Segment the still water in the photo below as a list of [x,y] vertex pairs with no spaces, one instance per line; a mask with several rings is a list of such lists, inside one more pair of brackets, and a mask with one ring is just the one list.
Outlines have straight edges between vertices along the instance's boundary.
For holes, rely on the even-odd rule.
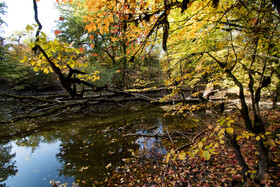
[[123,136],[123,132],[150,134],[158,134],[163,133],[164,128],[170,124],[179,123],[178,118],[164,117],[163,112],[160,108],[143,108],[139,110],[111,112],[89,116],[80,116],[70,117],[49,121],[26,122],[13,125],[10,124],[1,126],[0,139],[0,186],[19,187],[42,186],[51,186],[50,181],[60,181],[60,184],[67,184],[71,186],[75,183],[82,183],[91,184],[95,181],[102,181],[108,172],[115,170],[123,164],[124,159],[132,156],[131,152],[140,152],[145,150],[146,157],[166,153],[166,148],[160,138],[127,136]]

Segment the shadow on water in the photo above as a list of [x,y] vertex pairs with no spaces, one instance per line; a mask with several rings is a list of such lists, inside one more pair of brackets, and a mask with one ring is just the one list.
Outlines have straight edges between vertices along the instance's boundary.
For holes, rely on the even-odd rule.
[[163,111],[159,108],[146,108],[135,111],[123,111],[111,112],[89,116],[79,116],[69,117],[52,121],[24,122],[11,125],[1,125],[0,130],[0,186],[20,187],[29,186],[50,186],[50,181],[53,180],[63,183],[68,183],[72,187],[72,183],[78,183],[82,186],[86,186],[92,184],[96,181],[103,181],[108,173],[115,171],[124,164],[125,158],[131,157],[133,153],[138,153],[143,157],[156,160],[158,155],[163,155],[167,152],[161,138],[124,136],[122,134],[124,128],[132,133],[155,134],[162,133],[166,125],[174,123],[175,119],[163,117]]

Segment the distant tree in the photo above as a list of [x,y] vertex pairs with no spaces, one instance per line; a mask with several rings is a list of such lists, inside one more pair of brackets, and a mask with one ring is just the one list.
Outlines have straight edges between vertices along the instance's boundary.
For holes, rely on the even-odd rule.
[[0,144],[0,166],[1,170],[0,171],[0,182],[6,181],[9,176],[14,176],[19,171],[16,168],[15,161],[11,160],[15,157],[15,153],[11,154],[11,151],[12,147],[4,144]]
[[0,4],[0,58],[1,62],[3,60],[4,50],[4,37],[3,39],[2,34],[4,31],[2,26],[6,24],[3,19],[2,16],[5,15],[7,6],[6,6],[5,2],[1,1]]

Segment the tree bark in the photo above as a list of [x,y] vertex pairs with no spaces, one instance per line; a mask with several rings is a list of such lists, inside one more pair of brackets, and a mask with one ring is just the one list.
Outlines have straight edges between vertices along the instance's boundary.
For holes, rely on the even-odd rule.
[[258,184],[260,184],[261,180],[265,178],[264,177],[268,167],[268,162],[269,158],[268,157],[268,153],[267,149],[264,145],[263,143],[263,139],[260,139],[257,143],[259,152],[258,159],[259,163],[258,164],[259,166],[257,175],[255,179],[255,182]]
[[248,166],[245,161],[240,150],[240,147],[236,139],[236,135],[235,134],[232,138],[232,136],[226,132],[225,131],[225,136],[233,149],[235,153],[235,154],[240,166],[242,167],[242,172],[244,183],[248,182],[247,181],[247,174],[246,174],[248,171]]

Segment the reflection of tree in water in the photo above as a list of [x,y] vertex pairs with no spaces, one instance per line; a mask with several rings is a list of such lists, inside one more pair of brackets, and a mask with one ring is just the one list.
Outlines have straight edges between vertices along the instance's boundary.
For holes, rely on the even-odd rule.
[[63,163],[63,167],[60,171],[60,175],[75,177],[75,180],[80,183],[80,182],[85,181],[82,183],[89,185],[93,183],[93,181],[104,181],[105,177],[107,173],[117,169],[117,167],[122,165],[122,159],[129,156],[130,154],[127,150],[132,148],[131,141],[126,140],[122,137],[120,132],[112,131],[105,133],[98,132],[96,129],[82,129],[74,132],[70,136],[66,137],[61,140],[60,151],[57,155],[58,160]]
[[12,161],[12,158],[15,157],[15,152],[14,154],[10,154],[12,148],[11,146],[7,146],[4,144],[0,144],[0,182],[4,181],[10,176],[14,176],[18,172],[17,168],[16,170],[15,161]]
[[[162,159],[162,156],[166,154],[166,150],[163,145],[162,142],[161,138],[141,137],[139,137],[136,141],[137,144],[139,144],[139,153],[140,157],[153,160]],[[151,124],[156,125],[155,128],[146,130],[141,130],[136,133],[141,134],[163,134],[164,132],[163,127],[164,129],[164,123],[163,123],[161,118],[157,118],[157,120],[152,122],[151,120],[150,123]]]

